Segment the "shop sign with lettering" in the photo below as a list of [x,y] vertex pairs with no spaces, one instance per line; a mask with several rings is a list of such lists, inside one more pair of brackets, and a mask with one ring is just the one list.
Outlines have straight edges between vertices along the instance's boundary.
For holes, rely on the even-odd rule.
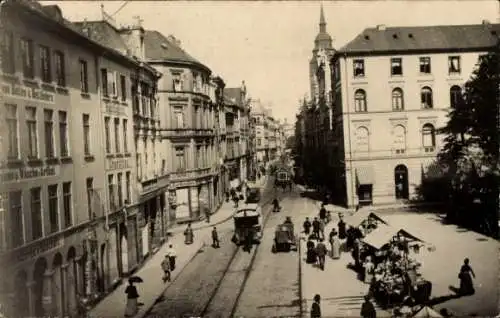
[[31,258],[35,258],[39,255],[54,249],[62,247],[64,244],[64,239],[57,237],[46,239],[42,240],[15,251],[14,252],[13,259],[18,262],[21,262]]
[[34,101],[38,101],[46,103],[55,104],[55,94],[48,92],[38,88],[29,87],[12,84],[8,84],[2,83],[2,93],[5,95]]
[[55,176],[59,174],[59,166],[45,166],[47,167],[30,168],[26,168],[12,169],[5,171],[0,171],[0,180],[3,182],[9,182],[46,177]]
[[106,166],[106,170],[113,170],[126,169],[131,168],[131,166],[129,160],[130,159],[109,159],[105,162],[107,162]]
[[109,114],[120,115],[126,115],[124,107],[117,103],[115,103],[106,101],[104,102],[105,106],[105,112]]

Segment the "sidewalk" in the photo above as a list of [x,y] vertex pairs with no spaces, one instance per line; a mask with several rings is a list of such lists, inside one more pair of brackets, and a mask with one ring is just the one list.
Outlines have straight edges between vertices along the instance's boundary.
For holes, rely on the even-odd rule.
[[[138,291],[140,296],[139,301],[145,305],[139,306],[139,310],[135,318],[142,318],[154,304],[156,300],[163,292],[176,278],[182,270],[196,255],[204,246],[208,246],[211,239],[211,227],[225,222],[232,218],[234,212],[233,201],[228,202],[223,202],[219,210],[210,217],[210,224],[204,220],[199,222],[193,223],[192,227],[195,232],[195,239],[193,245],[184,245],[184,239],[183,232],[186,226],[182,225],[174,228],[169,231],[173,234],[164,245],[160,247],[157,253],[152,256],[134,275],[142,278],[145,282],[137,285]],[[128,284],[125,278],[124,282],[102,300],[92,309],[87,313],[86,317],[92,318],[123,317],[125,312],[126,300],[125,290]],[[176,268],[172,273],[171,280],[173,281],[165,283],[161,280],[162,274],[160,265],[163,259],[169,244],[172,244],[177,253]],[[265,184],[265,179],[261,178],[260,185]]]

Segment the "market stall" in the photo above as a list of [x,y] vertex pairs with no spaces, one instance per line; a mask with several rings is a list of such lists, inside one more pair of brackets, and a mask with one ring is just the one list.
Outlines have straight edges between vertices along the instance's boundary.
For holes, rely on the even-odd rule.
[[402,303],[404,299],[409,297],[416,303],[422,303],[428,300],[431,294],[432,284],[421,277],[419,270],[421,266],[411,255],[417,251],[416,247],[428,244],[405,230],[396,228],[388,225],[380,225],[378,228],[367,235],[362,240],[362,250],[360,262],[363,262],[363,267],[366,268],[366,263],[373,263],[373,279],[371,282],[370,289],[378,303],[385,308],[389,308]]

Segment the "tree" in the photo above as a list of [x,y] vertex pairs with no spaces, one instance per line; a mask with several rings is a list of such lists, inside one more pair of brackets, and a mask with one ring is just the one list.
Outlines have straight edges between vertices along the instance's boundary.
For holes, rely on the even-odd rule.
[[[446,126],[439,130],[440,133],[445,134],[444,145],[438,156],[439,163],[444,167],[451,185],[452,202],[460,202],[454,198],[464,199],[464,194],[470,202],[460,206],[468,211],[466,218],[473,218],[479,223],[484,222],[485,219],[496,220],[496,211],[498,203],[499,159],[499,131],[498,127],[499,113],[499,93],[500,77],[499,70],[500,56],[497,51],[493,51],[480,58],[470,79],[465,85],[462,97],[448,115],[449,120]],[[482,202],[480,209],[483,213],[471,213],[478,208],[472,204],[478,200]]]

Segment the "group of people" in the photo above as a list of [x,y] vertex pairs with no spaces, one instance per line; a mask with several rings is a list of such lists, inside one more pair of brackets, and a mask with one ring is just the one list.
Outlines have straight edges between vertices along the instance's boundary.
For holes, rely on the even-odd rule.
[[[324,270],[326,258],[328,250],[324,242],[325,240],[325,225],[331,222],[331,213],[325,209],[324,203],[321,207],[319,214],[319,218],[315,216],[311,223],[307,216],[303,224],[304,232],[308,237],[307,244],[306,263],[311,264],[317,264],[321,270]],[[338,224],[338,232],[334,226],[329,234],[328,241],[330,245],[330,255],[332,259],[339,259],[341,254],[341,242],[346,236],[346,225],[341,215]],[[315,245],[314,241],[318,241]]]
[[[367,295],[365,296],[364,297],[364,302],[362,305],[360,312],[360,317],[365,318],[376,318],[376,312],[375,307],[371,301],[369,296]],[[321,308],[321,296],[318,294],[316,294],[313,299],[313,302],[311,306],[310,315],[311,318],[320,318],[322,317]]]

